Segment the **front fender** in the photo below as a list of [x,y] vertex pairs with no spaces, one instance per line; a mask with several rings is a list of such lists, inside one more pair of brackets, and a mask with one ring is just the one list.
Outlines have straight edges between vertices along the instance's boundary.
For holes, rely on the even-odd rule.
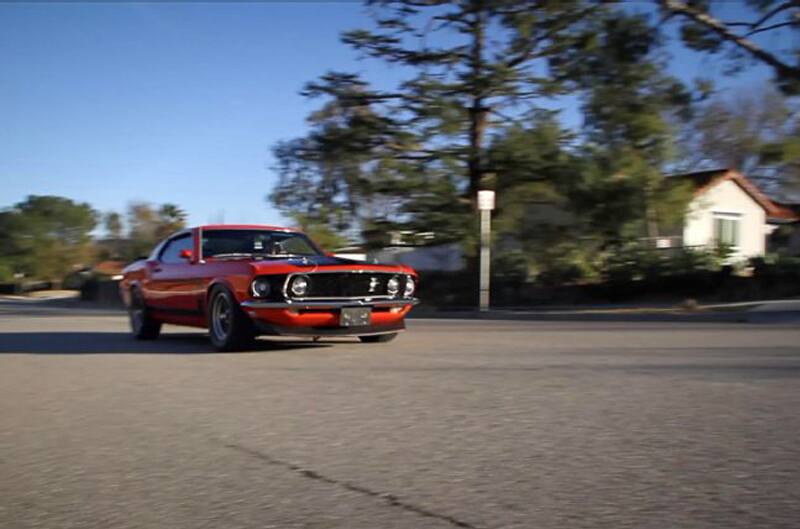
[[205,298],[204,311],[207,310],[211,293],[216,287],[222,287],[227,289],[234,297],[238,303],[242,303],[245,299],[246,296],[242,293],[236,291],[238,290],[235,286],[232,281],[225,277],[216,277],[207,286]]

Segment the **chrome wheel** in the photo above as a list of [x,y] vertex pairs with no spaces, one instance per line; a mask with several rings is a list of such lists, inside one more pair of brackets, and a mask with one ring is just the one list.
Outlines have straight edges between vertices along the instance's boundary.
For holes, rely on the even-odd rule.
[[134,291],[131,295],[131,304],[129,310],[130,323],[132,331],[136,334],[140,333],[144,323],[144,319],[145,315],[144,310],[144,304],[138,292]]
[[212,309],[212,331],[218,341],[223,341],[227,339],[231,331],[233,315],[233,308],[231,303],[225,294],[220,294],[215,297]]
[[130,322],[133,332],[136,333],[140,332],[143,324],[144,318],[144,309],[140,306],[131,307],[129,317],[130,315]]
[[210,340],[217,350],[226,351],[242,350],[250,344],[255,336],[253,324],[249,317],[241,310],[234,297],[225,287],[216,286],[211,293],[207,316]]

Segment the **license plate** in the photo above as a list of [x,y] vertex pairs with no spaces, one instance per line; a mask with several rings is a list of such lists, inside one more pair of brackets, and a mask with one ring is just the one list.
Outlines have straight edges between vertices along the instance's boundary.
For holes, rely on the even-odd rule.
[[370,325],[371,313],[371,307],[357,307],[355,308],[342,308],[340,315],[340,326],[345,327],[366,326]]

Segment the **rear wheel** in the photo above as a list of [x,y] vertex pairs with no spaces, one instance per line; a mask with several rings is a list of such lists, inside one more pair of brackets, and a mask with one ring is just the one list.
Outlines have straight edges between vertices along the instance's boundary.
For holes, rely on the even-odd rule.
[[153,340],[159,337],[162,324],[158,320],[153,319],[141,293],[138,289],[131,290],[131,302],[128,309],[130,325],[133,336],[139,340]]
[[359,336],[358,339],[365,343],[382,343],[389,342],[393,340],[397,337],[398,333],[391,333],[389,334],[374,335],[364,336]]
[[208,323],[211,342],[218,351],[234,351],[244,349],[251,345],[255,337],[253,324],[249,317],[244,313],[229,291],[222,287],[218,287],[211,293],[208,311]]

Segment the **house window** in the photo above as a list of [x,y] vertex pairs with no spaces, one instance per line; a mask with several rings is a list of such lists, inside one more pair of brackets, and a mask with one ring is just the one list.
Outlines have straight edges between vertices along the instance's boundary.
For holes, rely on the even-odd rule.
[[717,245],[724,245],[736,247],[740,245],[740,215],[736,214],[720,213],[714,213],[714,240]]

